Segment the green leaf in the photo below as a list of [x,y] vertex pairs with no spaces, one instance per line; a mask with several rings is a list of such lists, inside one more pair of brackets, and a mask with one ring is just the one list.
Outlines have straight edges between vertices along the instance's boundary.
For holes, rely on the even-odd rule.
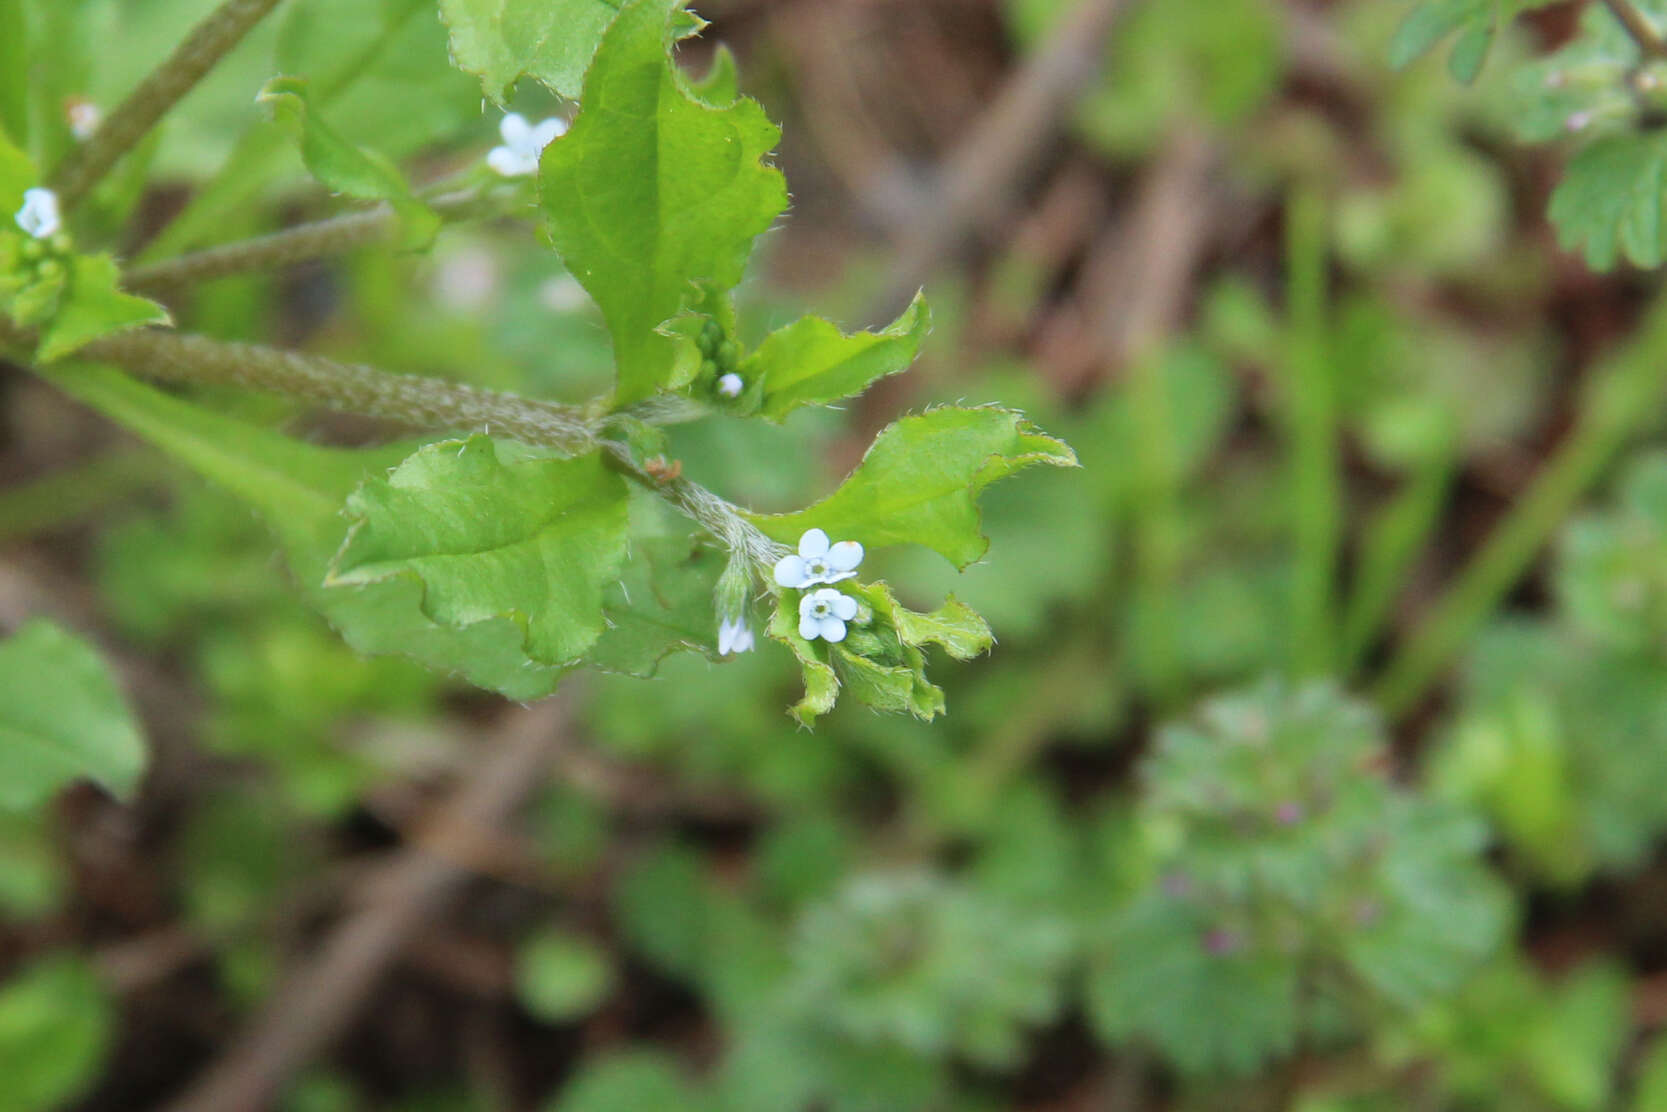
[[171,325],[171,319],[166,309],[156,302],[123,292],[119,287],[120,269],[108,254],[72,256],[68,261],[69,280],[54,315],[42,328],[37,357],[48,362],[62,358],[95,339],[118,332],[148,325]]
[[844,334],[822,318],[806,317],[769,335],[736,369],[746,383],[763,380],[762,414],[777,422],[799,407],[826,403],[861,393],[872,382],[907,369],[913,362],[930,327],[930,312],[922,295],[918,296],[894,323],[881,331]]
[[702,1106],[689,1084],[680,1077],[673,1059],[661,1052],[641,1050],[614,1055],[589,1063],[548,1107],[549,1112],[638,1112],[645,1109],[673,1109],[694,1111]]
[[114,1005],[89,962],[64,954],[45,957],[9,975],[0,993],[0,1078],[0,1112],[30,1112],[70,1106],[77,1095],[89,1087],[111,1044],[116,1022]]
[[94,648],[50,622],[32,621],[0,643],[0,808],[17,810],[37,805],[71,780],[88,777],[120,797],[131,793],[145,767],[146,754],[140,733],[117,685]]
[[525,629],[525,649],[530,658],[552,666],[573,662],[592,646],[604,631],[603,594],[625,561],[628,498],[623,479],[605,466],[599,453],[568,459],[541,458],[481,435],[428,445],[401,464],[388,478],[368,480],[346,503],[354,524],[328,578],[331,586],[363,585],[402,576],[423,584],[423,612],[440,624],[461,627],[507,617]]
[[780,134],[756,103],[744,98],[718,108],[694,95],[669,55],[668,38],[678,0],[632,0],[608,30],[586,79],[581,111],[569,133],[545,149],[539,181],[540,198],[552,244],[601,309],[613,339],[618,374],[617,403],[639,400],[662,388],[671,377],[682,342],[657,330],[697,296],[696,281],[724,291],[738,284],[753,241],[787,205],[783,175],[762,163]]
[[309,603],[321,611],[352,648],[369,655],[400,654],[521,701],[553,692],[562,670],[527,657],[525,626],[506,616],[459,628],[436,623],[424,616],[423,584],[413,576],[398,576],[382,583],[330,589],[325,586],[326,573],[347,529],[339,514],[344,500],[367,476],[380,474],[409,454],[409,445],[355,452],[319,447],[205,409],[103,366],[40,368],[48,380],[255,507],[281,541],[293,573]]
[[586,70],[606,29],[620,11],[621,0],[439,0],[442,17],[450,29],[453,61],[459,68],[480,78],[484,94],[503,105],[515,83],[523,76],[531,76],[565,97],[578,97]]
[[599,1005],[612,988],[613,976],[606,952],[584,936],[553,929],[540,932],[527,940],[517,952],[515,977],[518,997],[531,1014],[549,1022],[562,1023],[581,1018]]
[[[34,164],[19,142],[0,129],[0,216],[8,227],[21,206],[25,191],[39,182],[39,174]],[[0,0],[0,7],[4,6],[6,0]]]
[[[28,143],[28,116],[30,75],[28,22],[24,0],[0,0],[0,149],[9,141],[22,148]],[[0,184],[0,199],[4,199],[4,186]]]
[[1595,141],[1572,157],[1550,201],[1549,214],[1564,248],[1582,247],[1588,265],[1599,271],[1611,269],[1622,255],[1640,268],[1658,267],[1667,256],[1667,217],[1663,217],[1667,196],[1667,133],[1645,132],[1612,135]]
[[1468,84],[1479,75],[1491,45],[1499,30],[1523,12],[1548,5],[1555,0],[1420,0],[1403,20],[1389,47],[1390,63],[1397,68],[1406,66],[1450,36],[1456,37],[1448,62],[1450,71],[1455,79]]
[[633,540],[632,557],[621,572],[619,581],[608,588],[604,604],[608,627],[589,654],[590,663],[605,670],[643,677],[653,675],[661,659],[675,651],[689,650],[714,655],[716,622],[712,593],[726,561],[722,553],[713,548],[696,548],[688,538],[651,538]]
[[896,713],[906,713],[924,721],[930,721],[946,709],[944,693],[925,679],[920,655],[916,652],[908,664],[891,665],[857,654],[840,643],[831,647],[830,654],[845,692],[873,709]]
[[769,636],[789,647],[800,664],[805,688],[804,696],[787,712],[801,725],[811,727],[817,718],[832,710],[837,700],[839,689],[839,679],[827,658],[827,643],[822,641],[811,643],[798,634],[798,615],[796,601],[779,600],[768,627]]
[[884,583],[876,583],[864,592],[880,614],[894,626],[903,642],[916,647],[931,643],[941,645],[954,659],[967,660],[988,651],[994,640],[989,626],[982,617],[952,596],[938,610],[927,613],[917,613],[898,604]]
[[837,540],[856,540],[870,548],[914,543],[937,551],[960,569],[983,557],[989,542],[982,534],[977,496],[988,484],[1034,464],[1076,467],[1076,455],[1062,442],[1046,435],[1016,412],[990,407],[971,409],[941,408],[901,419],[880,433],[858,466],[834,494],[807,509],[789,514],[748,516],[763,532],[780,542],[794,544],[805,530],[818,526]]
[[314,177],[328,188],[360,199],[388,201],[398,216],[401,227],[401,246],[410,249],[419,249],[431,243],[440,226],[440,218],[417,198],[396,166],[384,154],[354,146],[328,125],[312,105],[307,81],[289,76],[270,80],[257,97],[258,102],[269,106],[275,119],[297,136],[305,164]]

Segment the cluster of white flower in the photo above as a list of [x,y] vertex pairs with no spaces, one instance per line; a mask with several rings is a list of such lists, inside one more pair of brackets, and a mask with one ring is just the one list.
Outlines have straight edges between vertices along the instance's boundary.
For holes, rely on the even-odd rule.
[[[775,565],[774,578],[779,585],[793,589],[805,589],[822,584],[833,584],[853,577],[864,556],[862,544],[852,541],[831,543],[826,533],[817,527],[803,533],[796,553],[784,557]],[[843,641],[847,633],[847,623],[856,617],[858,605],[855,599],[829,586],[805,593],[800,602],[799,634],[807,640],[823,639],[831,643]]]

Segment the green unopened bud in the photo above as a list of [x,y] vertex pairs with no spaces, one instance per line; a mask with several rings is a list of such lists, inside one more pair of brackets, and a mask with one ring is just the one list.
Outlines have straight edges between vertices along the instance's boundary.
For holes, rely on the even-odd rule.
[[60,231],[52,235],[47,241],[52,252],[59,255],[68,255],[73,249],[73,241],[68,234]]
[[35,272],[38,279],[44,282],[50,282],[62,277],[65,271],[64,264],[57,259],[48,257],[41,260],[37,266]]
[[46,245],[40,240],[30,238],[24,240],[20,249],[21,257],[28,262],[35,262],[43,258],[46,253]]
[[733,340],[723,340],[717,347],[715,358],[719,365],[727,369],[734,366],[739,356],[739,347]]

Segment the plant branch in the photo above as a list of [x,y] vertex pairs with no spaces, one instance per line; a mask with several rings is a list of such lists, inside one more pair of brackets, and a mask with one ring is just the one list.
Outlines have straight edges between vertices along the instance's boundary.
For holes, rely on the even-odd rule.
[[198,24],[164,61],[105,119],[88,141],[72,150],[54,172],[51,184],[67,209],[94,187],[106,172],[142,139],[168,111],[275,7],[279,0],[226,0],[212,13]]
[[[602,422],[575,408],[423,376],[395,374],[372,367],[250,344],[225,342],[162,330],[141,330],[104,337],[84,347],[79,356],[113,363],[147,379],[181,384],[228,385],[301,400],[341,411],[393,420],[424,429],[484,428],[513,439],[575,453],[601,447],[625,477],[660,497],[722,541],[732,551],[744,554],[759,569],[767,568],[788,550],[751,525],[740,509],[692,480],[652,475],[638,466],[624,446],[601,438]],[[667,412],[683,412],[674,405]]]
[[140,330],[104,337],[84,347],[79,356],[118,364],[141,377],[170,383],[227,385],[298,399],[337,410],[398,421],[418,428],[487,429],[511,438],[572,452],[593,447],[597,438],[593,423],[572,407],[424,376],[389,373],[366,365],[340,362],[318,356],[159,330]]
[[1605,6],[1636,44],[1644,58],[1667,58],[1667,43],[1630,0],[1603,0]]
[[[396,227],[396,217],[390,206],[382,203],[372,208],[304,224],[259,237],[205,249],[131,269],[124,274],[123,286],[137,292],[153,292],[182,284],[199,282],[237,274],[271,270],[344,253],[388,238]],[[444,218],[453,219],[474,215],[485,202],[478,192],[469,189],[436,197],[428,204]]]

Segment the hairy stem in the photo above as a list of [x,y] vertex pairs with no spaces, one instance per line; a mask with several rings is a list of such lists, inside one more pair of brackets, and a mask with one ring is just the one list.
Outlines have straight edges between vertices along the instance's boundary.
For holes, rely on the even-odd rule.
[[229,385],[294,398],[337,410],[398,421],[418,428],[487,429],[511,438],[568,451],[584,450],[596,442],[594,424],[574,408],[423,376],[395,374],[364,365],[244,343],[232,343],[158,330],[119,333],[95,341],[78,353],[87,358],[115,363],[145,378],[172,383]]
[[1630,0],[1603,0],[1606,7],[1637,45],[1642,55],[1648,58],[1667,58],[1667,43]]
[[280,0],[225,0],[112,112],[86,143],[73,149],[56,170],[51,183],[64,207],[70,207],[94,187],[107,171],[124,155],[262,19]]
[[[178,257],[130,269],[124,277],[124,286],[137,292],[153,292],[171,287],[238,274],[277,269],[346,252],[387,239],[396,227],[396,216],[388,205],[382,203],[373,208],[300,225],[259,237],[192,252]],[[486,203],[477,192],[470,190],[438,196],[428,204],[445,219],[471,216]]]

